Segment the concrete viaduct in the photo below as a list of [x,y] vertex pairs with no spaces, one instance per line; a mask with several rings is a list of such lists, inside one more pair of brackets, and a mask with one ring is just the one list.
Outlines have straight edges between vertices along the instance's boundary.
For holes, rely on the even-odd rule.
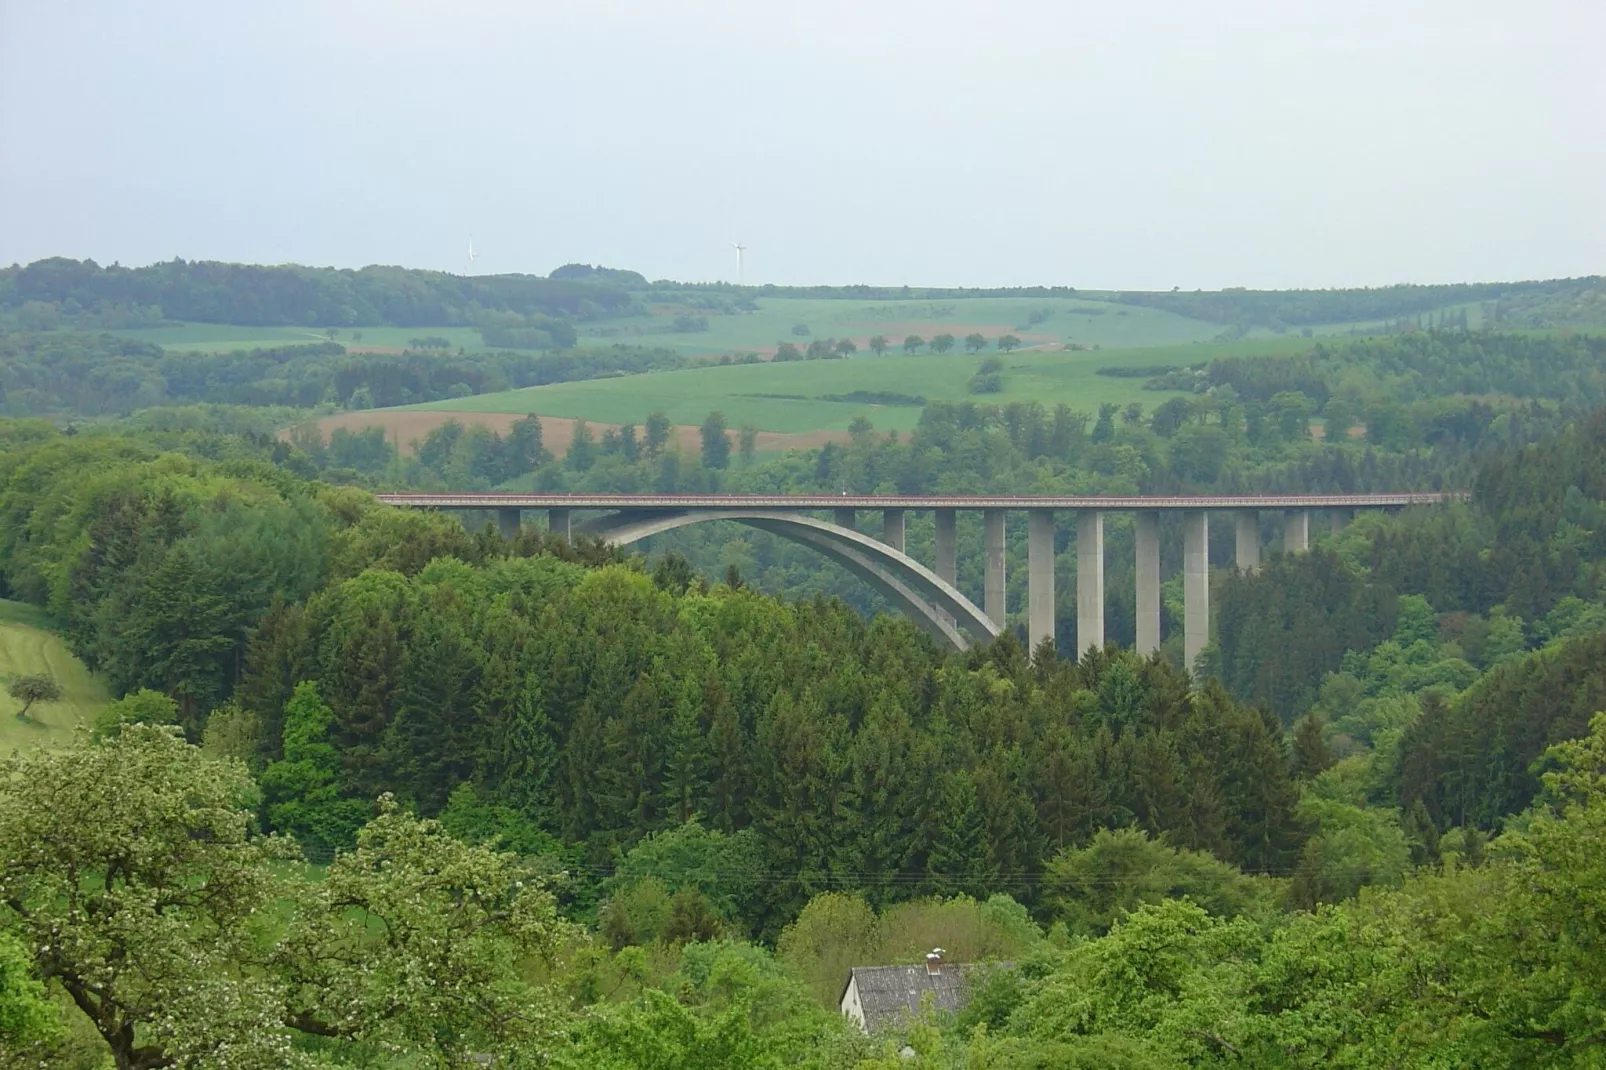
[[[1366,494],[1144,497],[636,495],[597,494],[380,494],[379,500],[400,507],[493,511],[504,537],[517,535],[523,510],[546,510],[549,529],[564,536],[591,535],[618,547],[685,525],[715,520],[736,521],[803,544],[840,563],[873,585],[920,625],[956,650],[999,635],[1005,618],[1005,526],[1008,513],[1025,513],[1028,538],[1028,636],[1032,647],[1055,636],[1054,548],[1057,513],[1074,513],[1077,569],[1077,649],[1104,645],[1104,514],[1115,510],[1136,513],[1136,650],[1147,656],[1160,644],[1160,512],[1182,512],[1184,540],[1184,651],[1190,667],[1209,639],[1208,523],[1211,512],[1234,515],[1237,567],[1254,570],[1260,563],[1260,513],[1271,511],[1282,515],[1282,550],[1292,553],[1307,550],[1312,513],[1325,514],[1336,530],[1357,510],[1395,509],[1465,498],[1460,492]],[[984,606],[976,607],[956,586],[956,513],[962,510],[983,512],[985,556]],[[935,518],[935,560],[929,568],[905,553],[905,516],[909,510],[930,510]],[[879,539],[858,531],[858,513],[880,512],[883,524]],[[598,513],[581,523],[572,521],[575,510]]]

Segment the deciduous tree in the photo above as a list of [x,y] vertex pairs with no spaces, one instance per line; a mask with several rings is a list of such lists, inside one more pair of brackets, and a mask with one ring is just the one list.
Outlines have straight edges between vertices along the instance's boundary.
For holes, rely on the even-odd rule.
[[14,699],[19,701],[23,704],[15,716],[28,720],[29,711],[37,704],[58,702],[63,696],[63,690],[55,679],[48,674],[28,674],[15,677],[8,685],[7,692]]

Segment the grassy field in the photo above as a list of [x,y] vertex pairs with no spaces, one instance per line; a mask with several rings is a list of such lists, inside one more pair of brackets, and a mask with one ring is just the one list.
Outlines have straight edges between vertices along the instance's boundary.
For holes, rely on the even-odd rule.
[[[958,300],[876,301],[832,299],[762,298],[757,312],[708,316],[708,330],[681,334],[672,328],[677,315],[700,315],[696,310],[669,304],[650,305],[651,315],[619,319],[581,328],[586,342],[632,342],[670,347],[692,356],[773,351],[779,342],[788,341],[803,347],[816,338],[850,338],[864,350],[872,335],[883,334],[898,345],[909,333],[928,338],[947,332],[961,339],[974,331],[992,339],[1013,332],[1026,346],[1043,345],[1063,346],[1066,341],[1109,347],[1168,345],[1204,340],[1216,336],[1222,328],[1158,310],[1091,300],[1059,299],[984,298]],[[796,326],[808,327],[807,335],[793,332]]]
[[35,607],[0,599],[0,681],[8,683],[14,676],[48,672],[66,692],[61,702],[33,707],[26,722],[14,716],[21,704],[0,690],[0,755],[38,744],[55,745],[69,741],[78,725],[87,723],[94,712],[109,702],[107,690],[49,629],[50,621]]
[[[943,332],[961,338],[976,332],[991,340],[1008,333],[1021,338],[1024,348],[1062,348],[1067,341],[1106,349],[1172,346],[1207,341],[1222,334],[1222,326],[1143,306],[1118,304],[1091,293],[1079,298],[992,298],[877,301],[852,299],[759,298],[757,311],[737,314],[706,314],[707,330],[680,332],[674,326],[678,316],[704,316],[701,310],[642,297],[647,313],[578,325],[582,345],[631,344],[670,348],[691,357],[773,352],[778,343],[789,341],[804,348],[813,339],[848,338],[865,350],[872,335],[885,335],[897,346],[911,333],[928,339]],[[182,351],[218,351],[272,347],[326,340],[325,331],[312,327],[253,327],[189,323],[154,328],[117,330],[112,333]],[[421,336],[446,338],[454,349],[485,350],[478,331],[470,327],[364,327],[340,329],[335,340],[354,349],[401,350]],[[1345,334],[1357,325],[1342,323],[1313,328],[1315,334]],[[1250,335],[1271,337],[1268,331]]]
[[[327,341],[327,335],[321,329],[288,327],[252,327],[194,323],[147,329],[125,329],[108,332],[122,337],[156,344],[173,351],[214,352],[278,347]],[[454,348],[483,349],[478,331],[468,327],[381,327],[341,328],[334,341],[351,348],[403,349],[411,339],[430,336],[446,338]]]
[[[899,344],[908,333],[929,338],[946,331],[960,338],[975,331],[991,339],[1013,332],[1027,345],[1062,345],[1068,340],[1107,348],[1179,344],[1208,339],[1220,333],[1220,326],[1187,319],[1168,312],[1091,300],[993,298],[956,301],[865,302],[859,300],[760,298],[758,312],[730,315],[709,315],[706,330],[687,334],[674,330],[675,316],[702,314],[683,306],[649,303],[649,314],[580,325],[581,345],[634,344],[670,348],[689,356],[715,356],[753,352],[770,353],[783,340],[806,346],[813,338],[851,338],[864,349],[872,335],[884,334]],[[157,328],[119,330],[112,333],[179,351],[219,351],[272,347],[326,340],[326,334],[318,328],[236,326],[190,323]],[[402,349],[415,337],[445,337],[455,349],[484,350],[478,330],[468,327],[366,327],[341,329],[334,340],[352,348]],[[806,335],[792,331],[799,324],[809,329]]]
[[972,396],[966,386],[983,357],[971,355],[919,356],[861,354],[853,359],[719,366],[553,385],[422,404],[401,410],[536,414],[611,423],[641,423],[649,412],[661,408],[675,424],[697,424],[712,410],[722,410],[731,426],[751,422],[766,431],[789,433],[845,429],[856,416],[865,415],[881,430],[914,428],[921,412],[918,405],[886,405],[821,400],[829,394],[896,393],[938,401],[970,400],[990,404],[1035,400],[1049,406],[1062,402],[1079,411],[1093,413],[1103,403],[1156,405],[1172,395],[1142,389],[1143,379],[1098,376],[1097,368],[1124,365],[1182,365],[1229,355],[1265,355],[1298,351],[1312,345],[1308,339],[1288,338],[1119,350],[1018,352],[1001,356],[1005,365],[1003,392]]

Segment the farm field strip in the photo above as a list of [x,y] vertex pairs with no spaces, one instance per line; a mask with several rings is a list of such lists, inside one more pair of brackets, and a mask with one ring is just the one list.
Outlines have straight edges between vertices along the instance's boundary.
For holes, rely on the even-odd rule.
[[[1084,413],[1096,413],[1099,404],[1139,402],[1149,410],[1173,394],[1143,389],[1143,379],[1099,376],[1096,369],[1108,366],[1184,365],[1227,355],[1264,355],[1308,349],[1312,342],[1298,337],[1120,350],[991,353],[1004,361],[1003,389],[996,393],[970,395],[968,385],[983,357],[969,354],[859,356],[853,359],[702,367],[614,378],[564,383],[420,404],[384,412],[439,411],[528,414],[586,419],[604,424],[641,423],[651,411],[662,409],[674,424],[697,425],[712,409],[722,411],[732,427],[751,422],[762,430],[788,434],[846,430],[856,416],[867,416],[878,430],[908,430],[917,425],[922,407],[913,399],[994,404],[1033,400],[1049,406],[1062,403]],[[905,395],[909,404],[822,400],[822,397],[857,394]]]

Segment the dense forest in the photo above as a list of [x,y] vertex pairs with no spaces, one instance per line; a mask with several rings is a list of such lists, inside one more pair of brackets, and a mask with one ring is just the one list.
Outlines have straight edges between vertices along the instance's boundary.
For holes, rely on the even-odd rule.
[[287,265],[271,266],[175,260],[134,268],[57,257],[0,269],[0,311],[22,317],[24,326],[136,327],[178,321],[267,326],[329,327],[477,325],[500,316],[499,329],[566,330],[572,321],[593,321],[638,311],[642,298],[732,312],[753,309],[753,298],[825,298],[880,301],[1082,297],[1150,307],[1239,330],[1304,328],[1346,323],[1447,324],[1453,309],[1478,307],[1484,325],[1510,329],[1598,326],[1606,322],[1606,285],[1600,277],[1508,283],[1405,285],[1365,289],[1172,291],[1103,293],[1062,286],[987,288],[912,286],[737,286],[727,283],[648,282],[639,272],[582,264],[564,264],[545,277],[522,274],[471,276],[376,265],[354,270]]
[[685,366],[687,359],[672,350],[621,345],[536,352],[508,350],[458,352],[421,348],[397,353],[351,352],[334,341],[223,352],[174,351],[146,342],[111,335],[60,331],[0,333],[0,411],[17,417],[49,413],[83,417],[128,414],[153,407],[200,404],[368,409],[465,396],[522,387]]
[[[1339,407],[1357,407],[1367,398],[1388,398],[1403,403],[1454,395],[1523,397],[1594,406],[1606,398],[1606,373],[1602,369],[1606,338],[1599,335],[1526,335],[1513,333],[1453,330],[1416,332],[1385,338],[1316,344],[1307,354],[1291,357],[1217,359],[1200,368],[1168,373],[1153,380],[1153,386],[1187,387],[1208,392],[1230,388],[1235,396],[1265,402],[1284,392],[1298,392],[1325,409],[1336,400]],[[1370,421],[1389,418],[1374,410]]]
[[1414,319],[1456,305],[1489,303],[1489,319],[1505,327],[1550,327],[1599,323],[1606,310],[1606,281],[1600,277],[1528,282],[1437,285],[1405,285],[1360,289],[1262,291],[1231,288],[1219,291],[1123,292],[1116,299],[1124,303],[1142,305],[1225,325],[1282,329],[1354,322]]
[[[44,397],[78,422],[0,421],[0,596],[42,615],[115,696],[75,745],[6,758],[0,781],[0,1066],[369,1067],[484,1065],[694,1070],[753,1067],[1093,1068],[1592,1065],[1600,1040],[1599,838],[1605,829],[1606,429],[1599,339],[1444,330],[1321,347],[1311,355],[1186,369],[1195,393],[1150,407],[930,404],[907,436],[856,423],[848,443],[769,457],[711,412],[698,451],[678,447],[661,412],[549,453],[534,415],[504,432],[446,424],[405,457],[381,433],[277,434],[313,389],[346,405],[540,375],[575,377],[658,355],[628,348],[482,356],[350,354],[333,344],[197,357],[70,331],[8,337],[6,399]],[[1084,494],[1467,487],[1465,504],[1362,516],[1249,573],[1234,569],[1231,525],[1212,531],[1214,638],[1192,675],[1181,665],[1179,584],[1165,584],[1162,651],[1132,655],[1131,527],[1113,515],[1107,530],[1108,648],[1077,650],[1072,533],[1057,543],[1060,649],[1022,646],[1023,570],[1014,570],[1006,635],[963,654],[949,653],[802,549],[740,528],[707,524],[660,540],[649,556],[379,505],[369,491],[399,486],[576,490]],[[914,961],[935,945],[970,964],[968,1006],[867,1037],[835,1012],[848,967]],[[960,587],[979,595],[980,530],[960,525]],[[930,555],[930,520],[910,518],[911,552]],[[1161,559],[1176,573],[1181,535],[1165,526]]]
[[167,319],[259,326],[423,326],[474,325],[484,312],[591,320],[619,312],[632,304],[629,293],[614,278],[548,278],[526,275],[465,276],[395,267],[370,266],[359,270],[175,260],[137,268],[55,258],[0,270],[0,307],[92,326],[137,326]]
[[[967,654],[942,654],[906,621],[865,618],[832,598],[774,599],[731,577],[712,586],[675,554],[647,559],[525,532],[513,541],[321,482],[304,450],[214,427],[61,432],[36,422],[0,425],[0,572],[7,597],[40,605],[120,697],[79,748],[13,759],[0,785],[1,976],[7,1052],[88,1067],[102,1050],[126,1065],[368,1065],[399,1048],[439,1066],[484,1051],[513,1066],[909,1065],[903,1043],[928,1067],[1586,1065],[1597,1034],[1586,1014],[1601,938],[1576,888],[1590,887],[1606,797],[1606,723],[1589,725],[1602,694],[1600,548],[1593,543],[1606,415],[1594,415],[1515,446],[1499,434],[1470,460],[1474,500],[1460,507],[1367,518],[1251,575],[1220,570],[1219,684],[1111,647],[1070,660],[1005,639]],[[844,967],[910,957],[931,946],[1014,966],[975,975],[972,1004],[890,1036],[859,1036],[831,1011]],[[72,1020],[49,993],[97,979]],[[1244,662],[1265,633],[1278,633],[1279,665]],[[959,434],[960,412],[933,409],[925,435]],[[1471,573],[1457,554],[1486,537],[1490,561]],[[118,845],[139,843],[141,866],[114,875]],[[105,884],[63,884],[72,865],[107,875]],[[293,839],[320,869],[286,868],[289,839]],[[265,930],[248,920],[269,902],[279,920]],[[367,924],[391,925],[389,941],[357,937]],[[195,888],[161,907],[162,888]],[[442,960],[430,940],[464,948]]]

